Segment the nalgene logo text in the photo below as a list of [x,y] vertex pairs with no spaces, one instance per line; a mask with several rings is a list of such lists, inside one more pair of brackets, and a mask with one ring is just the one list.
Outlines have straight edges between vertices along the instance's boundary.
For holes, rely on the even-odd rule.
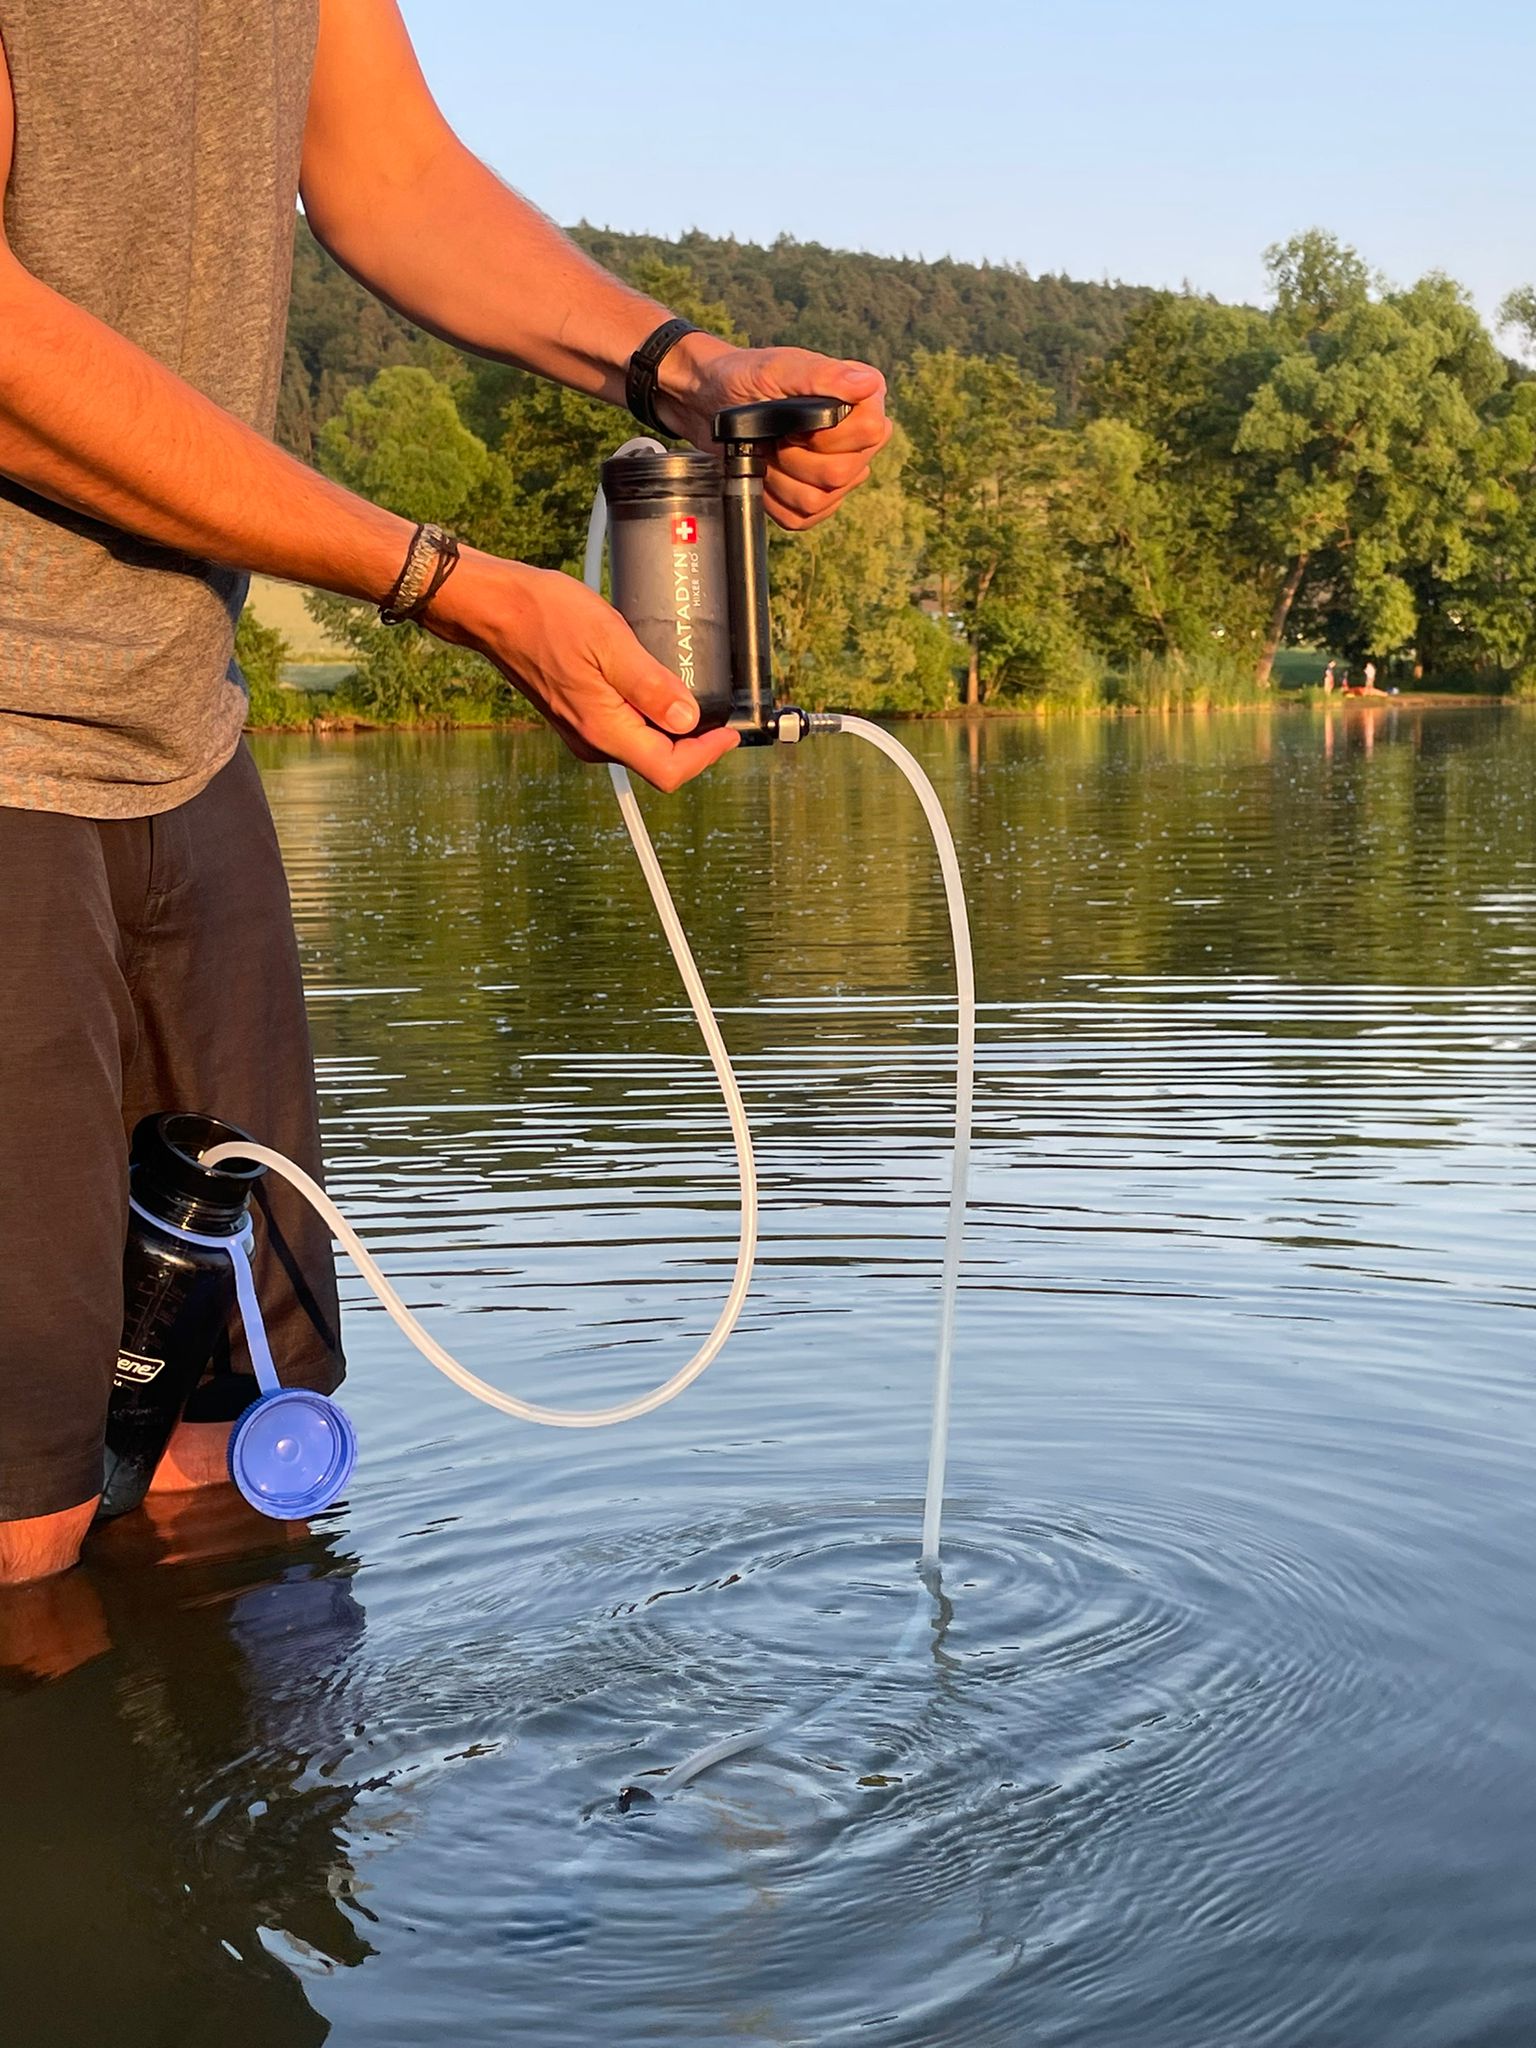
[[119,1354],[113,1384],[120,1387],[146,1386],[152,1383],[164,1368],[165,1360],[125,1352]]

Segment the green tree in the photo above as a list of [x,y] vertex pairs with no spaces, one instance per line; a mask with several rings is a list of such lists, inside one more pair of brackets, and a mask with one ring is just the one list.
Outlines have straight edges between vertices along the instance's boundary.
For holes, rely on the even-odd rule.
[[1479,447],[1479,468],[1472,487],[1467,544],[1458,557],[1459,574],[1432,578],[1422,606],[1421,647],[1433,666],[1455,673],[1484,673],[1509,679],[1520,695],[1536,695],[1536,381],[1522,380],[1500,395],[1489,409]]
[[1536,286],[1522,286],[1510,293],[1500,306],[1497,318],[1500,328],[1514,328],[1526,348],[1536,349]]
[[1331,320],[1364,304],[1380,283],[1356,251],[1316,227],[1268,248],[1265,258],[1275,303],[1275,324],[1286,333],[1302,340],[1326,325]]
[[[783,235],[767,247],[690,233],[676,242],[581,226],[573,238],[607,267],[697,320],[693,305],[727,308],[731,328],[756,345],[788,344],[872,360],[890,372],[906,365],[920,347],[1013,358],[1026,374],[1050,386],[1063,417],[1071,417],[1091,367],[1121,341],[1127,319],[1150,295],[1141,287],[1032,276],[1020,266],[892,258],[831,249]],[[413,363],[472,380],[481,369],[374,298],[324,252],[301,219],[294,252],[290,339],[279,412],[282,445],[308,459],[318,432],[347,394],[393,363]],[[692,297],[649,283],[659,265],[694,279]],[[467,406],[464,419],[491,446],[498,435]]]
[[336,694],[337,706],[372,720],[391,723],[509,716],[517,706],[512,687],[488,662],[464,649],[448,645],[412,625],[384,627],[373,608],[324,593],[314,593],[307,601],[311,614],[350,650],[356,665]]
[[253,696],[259,691],[274,691],[281,685],[283,667],[289,657],[288,645],[281,631],[262,622],[248,608],[243,610],[237,625],[234,651],[238,665]]
[[313,699],[284,687],[283,672],[291,651],[281,632],[259,620],[249,608],[244,609],[237,624],[234,649],[236,660],[246,683],[248,702],[246,721],[247,727],[296,728],[308,724],[313,714]]
[[1184,528],[1177,496],[1161,469],[1158,447],[1144,431],[1124,420],[1106,417],[1089,421],[1075,444],[1073,469],[1059,500],[1057,515],[1080,551],[1077,601],[1084,624],[1111,660],[1126,662],[1148,649],[1163,659],[1178,661],[1195,628],[1188,618],[1193,592],[1181,544]]
[[[1226,690],[1239,669],[1266,686],[1284,641],[1317,637],[1352,655],[1413,649],[1428,670],[1536,679],[1536,383],[1501,358],[1462,290],[1436,275],[1402,291],[1385,287],[1356,252],[1315,229],[1269,251],[1270,309],[1230,308],[1190,294],[1122,293],[1002,270],[857,258],[784,238],[767,250],[690,235],[679,245],[582,229],[584,244],[654,297],[716,332],[869,355],[897,366],[893,405],[906,435],[832,524],[775,546],[775,637],[781,677],[804,702],[930,709],[950,702],[961,663],[966,702],[1121,696],[1185,702]],[[469,361],[383,308],[372,310],[301,232],[281,432],[343,482],[412,517],[442,520],[473,544],[551,568],[577,569],[599,462],[629,431],[616,410],[502,364]],[[322,597],[315,606],[358,656],[354,702],[380,717],[508,705],[506,684],[472,658],[412,631],[382,629],[370,608]],[[1536,288],[1508,299],[1503,322],[1536,346]]]
[[983,603],[975,653],[987,702],[1059,702],[1080,704],[1092,701],[1100,694],[1103,665],[1084,633],[1081,618],[1071,600],[1066,559],[1059,551],[1027,544],[1007,550],[1001,570]]
[[922,569],[936,587],[940,617],[947,625],[958,613],[967,649],[966,703],[981,702],[989,602],[1006,597],[1010,583],[1029,582],[1038,566],[1035,558],[1055,545],[1048,518],[1062,437],[1049,426],[1056,410],[1050,393],[1005,360],[962,357],[953,350],[919,351],[897,387],[894,408],[911,441],[912,453],[905,472],[906,486],[927,517]]
[[869,483],[846,502],[835,519],[803,535],[776,534],[771,559],[776,673],[784,695],[811,708],[937,710],[952,702],[957,649],[951,636],[911,601],[923,542],[923,513],[902,488],[902,474],[911,449],[900,428],[873,468]]
[[[319,435],[318,454],[322,468],[337,481],[405,517],[447,525],[475,544],[499,519],[509,523],[516,512],[511,480],[480,439],[463,424],[451,388],[423,366],[400,365],[382,369],[368,386],[350,390]],[[344,689],[347,706],[373,718],[395,719],[442,715],[472,702],[510,705],[509,688],[495,670],[472,654],[443,644],[413,626],[385,627],[373,607],[319,592],[307,600],[312,615],[351,649],[357,666]]]
[[[1383,292],[1356,253],[1314,229],[1267,253],[1275,304],[1267,316],[1166,296],[1135,317],[1125,343],[1094,384],[1095,409],[1135,425],[1153,446],[1136,476],[1161,480],[1176,527],[1171,588],[1178,592],[1179,638],[1189,654],[1206,633],[1226,647],[1253,645],[1257,683],[1267,687],[1278,647],[1298,629],[1323,630],[1353,651],[1389,652],[1411,643],[1424,627],[1433,581],[1459,573],[1467,546],[1483,409],[1506,372],[1466,295],[1444,278],[1430,277],[1406,292]],[[1136,621],[1123,593],[1103,623],[1108,632]],[[1129,562],[1140,546],[1136,522],[1126,518],[1120,550]],[[1149,624],[1159,634],[1175,609],[1158,600]],[[1146,514],[1147,500],[1132,494],[1127,512]]]
[[313,459],[316,435],[352,389],[366,386],[382,368],[407,362],[442,371],[458,358],[456,351],[419,329],[364,288],[320,247],[301,217],[297,227],[293,259],[286,356],[278,410],[277,435],[282,445],[305,460]]
[[1080,604],[1085,628],[1118,664],[1145,656],[1180,663],[1217,646],[1238,650],[1256,645],[1263,620],[1266,549],[1254,523],[1251,491],[1234,456],[1234,444],[1252,395],[1277,358],[1269,320],[1260,313],[1186,295],[1161,294],[1133,317],[1124,343],[1094,377],[1087,399],[1094,418],[1081,438],[1062,517],[1080,553]]
[[1463,291],[1442,277],[1429,277],[1411,290],[1373,299],[1360,259],[1315,231],[1269,252],[1282,353],[1253,396],[1234,441],[1234,453],[1255,497],[1257,525],[1271,554],[1274,598],[1256,677],[1265,686],[1307,575],[1321,570],[1347,609],[1360,650],[1393,651],[1413,642],[1419,618],[1411,572],[1419,562],[1455,568],[1464,547],[1473,455],[1481,428],[1479,408],[1504,382],[1504,367]]
[[455,522],[473,492],[486,481],[492,463],[484,443],[463,424],[451,389],[424,367],[402,366],[383,369],[366,388],[352,390],[319,434],[319,466],[340,484],[410,519],[448,525]]

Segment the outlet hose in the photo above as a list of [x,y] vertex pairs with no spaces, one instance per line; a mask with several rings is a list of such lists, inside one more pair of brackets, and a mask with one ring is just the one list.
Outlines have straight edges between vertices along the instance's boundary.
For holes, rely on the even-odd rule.
[[[555,1428],[598,1428],[631,1421],[664,1406],[690,1387],[715,1359],[737,1324],[749,1289],[758,1236],[758,1190],[751,1137],[741,1092],[718,1024],[625,769],[608,765],[618,804],[728,1110],[740,1182],[740,1225],[732,1286],[714,1326],[694,1356],[667,1380],[629,1400],[589,1409],[554,1408],[502,1391],[463,1366],[415,1316],[330,1196],[307,1172],[273,1148],[247,1140],[225,1142],[200,1155],[208,1167],[234,1157],[257,1161],[294,1187],[324,1219],[384,1309],[415,1348],[463,1392],[515,1419]],[[923,1527],[923,1563],[937,1568],[951,1381],[955,1305],[967,1184],[972,1112],[975,1029],[974,975],[963,888],[952,836],[934,788],[914,758],[882,729],[861,719],[843,716],[816,720],[818,729],[851,732],[886,754],[913,787],[933,835],[942,867],[956,962],[958,1011],[955,1143],[941,1287],[941,1311]],[[599,589],[607,525],[606,502],[600,489],[595,500],[587,540],[583,580]],[[658,442],[638,437],[618,453],[661,448]]]

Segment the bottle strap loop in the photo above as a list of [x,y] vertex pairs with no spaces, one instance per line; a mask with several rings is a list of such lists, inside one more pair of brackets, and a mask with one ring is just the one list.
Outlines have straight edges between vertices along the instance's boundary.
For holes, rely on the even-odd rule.
[[250,1261],[255,1229],[248,1215],[240,1231],[233,1237],[199,1233],[170,1223],[147,1210],[129,1194],[129,1209],[156,1229],[185,1243],[225,1252],[233,1265],[237,1301],[257,1383],[264,1396],[280,1391],[281,1385],[270,1349]]

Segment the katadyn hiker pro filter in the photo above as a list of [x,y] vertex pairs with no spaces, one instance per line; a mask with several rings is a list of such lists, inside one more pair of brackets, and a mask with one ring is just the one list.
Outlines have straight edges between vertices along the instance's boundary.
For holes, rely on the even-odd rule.
[[821,396],[744,404],[719,413],[712,424],[721,455],[668,451],[649,439],[628,444],[601,465],[601,486],[606,503],[612,600],[643,645],[682,681],[699,702],[701,732],[729,723],[749,745],[803,737],[808,723],[794,707],[775,706],[772,671],[764,484],[770,453],[779,441],[822,431],[839,423],[851,408],[842,401]]

